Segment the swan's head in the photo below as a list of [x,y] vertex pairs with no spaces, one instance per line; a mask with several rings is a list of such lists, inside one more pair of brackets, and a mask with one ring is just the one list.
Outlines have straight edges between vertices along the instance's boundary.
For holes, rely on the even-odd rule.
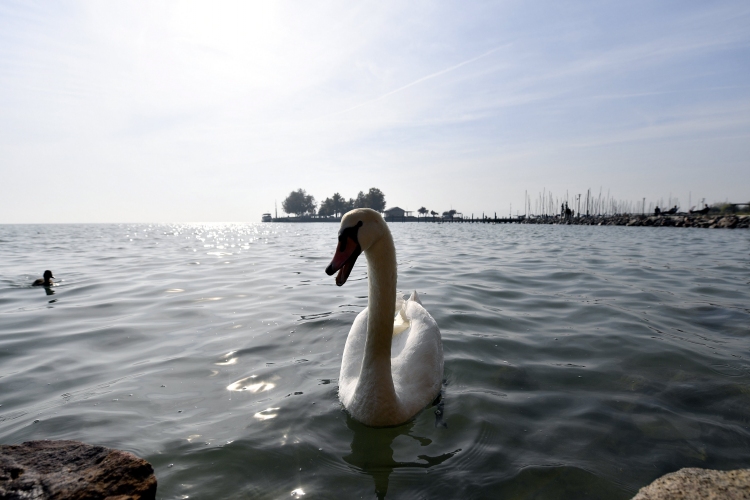
[[341,287],[348,278],[359,255],[367,250],[388,231],[387,225],[380,213],[368,208],[357,208],[343,215],[338,235],[338,244],[333,259],[325,271],[329,276],[338,271],[336,278],[336,284]]

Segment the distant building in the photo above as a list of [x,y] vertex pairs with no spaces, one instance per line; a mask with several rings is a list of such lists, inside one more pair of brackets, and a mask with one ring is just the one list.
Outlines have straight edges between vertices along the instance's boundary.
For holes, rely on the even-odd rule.
[[407,213],[406,211],[398,207],[393,207],[386,210],[384,211],[384,215],[387,217],[404,217]]

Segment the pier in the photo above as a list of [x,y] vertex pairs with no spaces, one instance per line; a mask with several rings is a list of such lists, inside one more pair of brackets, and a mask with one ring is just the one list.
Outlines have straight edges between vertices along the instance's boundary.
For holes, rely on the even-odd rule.
[[522,223],[526,217],[520,216],[514,218],[482,217],[484,218],[464,217],[438,217],[392,216],[385,216],[384,219],[388,222],[416,222],[420,223],[424,222],[443,223],[490,223],[494,224],[517,223]]
[[[527,217],[521,216],[509,218],[488,217],[478,218],[455,217],[451,218],[435,217],[391,216],[384,217],[387,222],[392,223],[406,222],[419,223],[449,223],[526,224],[620,226],[684,227],[703,228],[750,228],[750,215],[700,215],[679,213],[659,216],[639,214],[594,215],[575,217],[547,216]],[[338,217],[302,216],[304,217],[285,217],[273,218],[271,222],[284,223],[328,222],[339,223],[342,218]]]
[[[384,216],[385,221],[390,223],[403,222],[430,223],[488,223],[495,224],[522,223],[526,220],[524,216],[520,216],[512,218],[484,217],[485,218],[461,217],[457,217],[447,218],[426,216],[428,217],[402,216]],[[297,217],[291,216],[289,217],[282,217],[272,218],[272,222],[280,223],[291,222],[297,223],[316,222],[340,222],[341,217],[313,216],[307,216]]]

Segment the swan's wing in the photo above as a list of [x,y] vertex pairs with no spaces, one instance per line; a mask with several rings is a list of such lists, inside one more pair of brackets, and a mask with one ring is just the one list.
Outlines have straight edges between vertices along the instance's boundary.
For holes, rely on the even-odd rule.
[[442,383],[443,369],[443,351],[440,331],[434,319],[422,306],[415,292],[405,305],[405,313],[407,320],[410,324],[410,328],[401,334],[394,336],[392,352],[392,368],[394,384],[401,403],[412,408],[415,413],[432,401],[438,394]]
[[395,311],[397,315],[400,311],[401,311],[405,304],[405,302],[401,293],[397,291],[395,299]]
[[410,324],[406,316],[406,307],[407,301],[404,301],[402,294],[397,292],[395,306],[395,311],[393,333],[395,342],[397,336],[404,331],[409,328]]
[[366,308],[358,314],[353,323],[349,332],[342,357],[342,361],[339,379],[339,397],[346,407],[348,397],[349,398],[353,395],[357,380],[360,374],[366,341],[367,328],[368,308]]

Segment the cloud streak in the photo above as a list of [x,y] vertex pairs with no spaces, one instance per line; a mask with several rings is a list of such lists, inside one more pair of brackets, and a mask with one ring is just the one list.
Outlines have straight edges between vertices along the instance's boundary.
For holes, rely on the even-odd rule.
[[484,53],[441,70],[417,79],[407,84],[379,96],[343,110],[334,113],[327,116],[338,116],[379,101],[424,82],[452,72],[462,67],[466,66],[489,56],[504,48],[507,48],[510,44],[500,46],[496,47]]

